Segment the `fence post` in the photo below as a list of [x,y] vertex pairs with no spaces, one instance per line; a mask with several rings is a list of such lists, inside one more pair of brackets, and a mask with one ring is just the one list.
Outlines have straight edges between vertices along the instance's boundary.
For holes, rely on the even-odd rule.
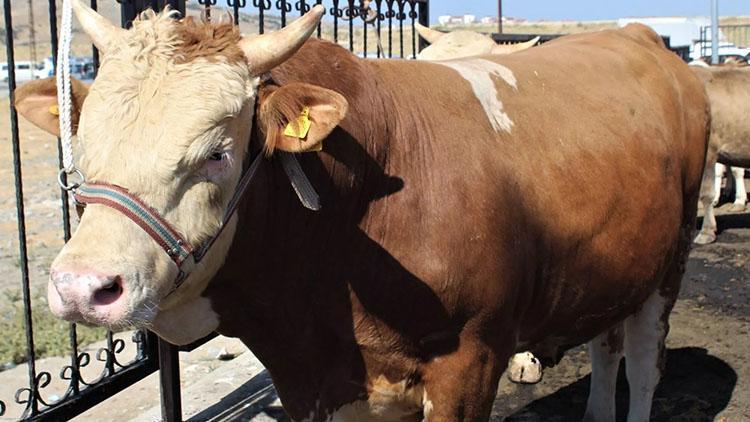
[[[430,26],[429,11],[429,0],[425,0],[418,3],[418,22],[422,25],[428,27]],[[422,37],[418,37],[419,41],[418,49],[420,52],[429,45]]]
[[180,381],[178,348],[159,337],[158,344],[159,366],[161,401],[161,409],[162,421],[169,422],[178,422],[182,420]]

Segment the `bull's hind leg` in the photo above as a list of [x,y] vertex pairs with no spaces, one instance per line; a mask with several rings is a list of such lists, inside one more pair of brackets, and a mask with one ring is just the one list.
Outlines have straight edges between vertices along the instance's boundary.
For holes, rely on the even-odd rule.
[[715,182],[717,153],[710,148],[707,153],[699,199],[704,209],[704,216],[700,232],[693,241],[697,244],[703,245],[715,242],[717,226],[713,204],[716,188]]
[[745,169],[738,167],[732,167],[731,172],[734,180],[735,192],[735,197],[734,202],[731,209],[734,212],[741,212],[745,210],[747,199],[747,194],[745,186],[744,179]]
[[617,326],[599,335],[588,343],[589,354],[592,368],[590,388],[584,420],[588,422],[606,422],[615,420],[615,393],[619,364],[623,355],[623,326],[619,323]]
[[665,339],[668,331],[668,315],[674,303],[674,298],[663,296],[660,291],[656,291],[647,300],[638,312],[624,321],[624,348],[626,360],[626,370],[630,393],[628,422],[644,422],[650,420],[651,407],[654,392],[660,379],[663,368],[663,360]]
[[715,169],[714,180],[714,189],[712,205],[717,206],[719,202],[721,195],[721,191],[723,178],[726,172],[726,166],[720,163],[716,163],[714,169]]

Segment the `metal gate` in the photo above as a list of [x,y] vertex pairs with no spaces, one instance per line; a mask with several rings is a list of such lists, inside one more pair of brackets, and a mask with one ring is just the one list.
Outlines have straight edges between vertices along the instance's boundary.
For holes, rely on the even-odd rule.
[[[733,25],[719,25],[718,32],[720,55],[719,60],[722,64],[728,57],[733,57],[741,60],[743,55],[737,54],[730,49],[729,54],[725,54],[724,50],[728,44],[741,48],[750,48],[750,24],[735,24]],[[701,27],[700,39],[698,45],[700,49],[700,57],[706,59],[711,59],[712,39],[712,28],[709,26]],[[750,59],[746,54],[743,59],[746,61]]]
[[[24,183],[29,178],[21,173],[26,157],[22,154],[21,141],[29,141],[19,129],[19,121],[15,108],[9,105],[8,132],[12,152],[12,175],[15,197],[15,210],[0,208],[0,223],[15,219],[17,238],[4,242],[11,234],[0,231],[0,243],[17,246],[17,256],[8,250],[0,254],[0,259],[16,259],[21,294],[20,305],[25,333],[25,352],[23,359],[28,371],[27,386],[19,385],[14,397],[0,397],[0,418],[19,418],[23,420],[68,420],[159,370],[161,385],[162,419],[172,421],[181,419],[178,351],[190,351],[208,339],[179,349],[161,340],[151,332],[136,331],[131,338],[137,350],[131,362],[120,362],[126,341],[110,331],[104,335],[106,345],[93,353],[84,351],[79,344],[79,327],[71,323],[68,328],[69,364],[60,367],[59,378],[65,382],[65,391],[53,400],[45,396],[44,390],[56,374],[38,369],[32,305],[32,280],[29,263],[49,267],[50,262],[30,261],[28,224],[44,217],[35,212],[31,215],[25,208]],[[308,11],[314,4],[325,4],[326,16],[316,32],[318,37],[330,39],[365,57],[414,58],[423,46],[414,30],[415,21],[427,25],[429,21],[428,0],[227,0],[225,5],[215,0],[117,0],[121,25],[128,28],[137,14],[149,7],[159,10],[167,5],[185,15],[204,13],[229,13],[244,33],[274,30]],[[36,63],[36,37],[40,35],[49,55],[51,77],[56,66],[58,7],[61,1],[3,0],[4,27],[7,79],[8,102],[12,105],[18,76],[25,78],[20,71],[28,68],[30,79],[44,76],[34,72],[44,72],[45,67]],[[30,46],[31,60],[15,61],[18,50],[13,44],[22,38],[14,33],[13,20],[28,15],[26,26],[33,41]],[[60,191],[57,205],[60,217],[56,236],[67,242],[71,235],[69,199],[64,191]],[[99,59],[96,49],[92,47],[90,58],[80,59],[74,72],[89,78],[95,75]],[[47,34],[35,33],[34,5],[42,8],[49,26]],[[85,380],[81,372],[95,360],[102,365],[101,373],[95,379]],[[44,164],[55,171],[61,160],[60,140]],[[90,0],[91,8],[111,4]],[[56,185],[53,179],[45,192],[53,192]],[[0,161],[0,173],[11,164]],[[11,202],[0,196],[0,207]],[[0,345],[4,341],[5,333],[0,333]],[[0,309],[0,318],[8,317]]]

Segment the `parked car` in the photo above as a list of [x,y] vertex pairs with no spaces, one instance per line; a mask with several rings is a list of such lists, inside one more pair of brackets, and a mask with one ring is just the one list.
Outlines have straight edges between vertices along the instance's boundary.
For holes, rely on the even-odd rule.
[[[46,77],[43,73],[44,64],[36,63],[29,61],[15,61],[15,78],[16,82],[23,82]],[[0,79],[3,83],[7,83],[9,78],[9,66],[7,62],[0,63]]]
[[[47,57],[42,62],[36,63],[29,61],[15,61],[15,74],[16,82],[20,83],[36,79],[40,79],[55,76],[55,69],[52,61],[52,57]],[[93,79],[95,72],[93,58],[89,57],[71,57],[71,75],[79,79]],[[7,61],[0,64],[0,79],[3,83],[7,83],[9,78]]]

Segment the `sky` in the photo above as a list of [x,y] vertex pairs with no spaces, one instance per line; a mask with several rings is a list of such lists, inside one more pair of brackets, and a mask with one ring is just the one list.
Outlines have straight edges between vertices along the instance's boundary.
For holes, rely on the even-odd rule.
[[[626,17],[663,16],[710,16],[710,0],[521,0],[503,0],[503,15],[537,20],[541,19],[554,20],[607,20]],[[439,15],[453,15],[474,14],[478,16],[497,15],[497,0],[430,0],[430,11],[431,21],[436,21]],[[719,0],[719,12],[721,16],[750,15],[750,0]]]

